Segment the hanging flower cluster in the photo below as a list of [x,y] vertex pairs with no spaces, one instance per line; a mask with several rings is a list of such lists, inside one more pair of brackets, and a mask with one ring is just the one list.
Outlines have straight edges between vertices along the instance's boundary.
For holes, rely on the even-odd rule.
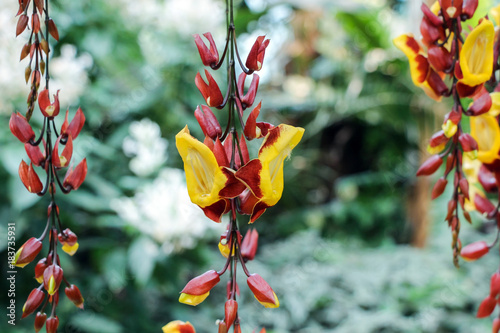
[[[445,166],[443,176],[439,178],[432,190],[432,199],[439,197],[445,189],[451,176],[452,196],[448,203],[446,220],[452,232],[452,244],[454,263],[458,268],[460,256],[467,261],[479,259],[498,243],[498,235],[500,228],[499,197],[495,205],[490,199],[488,193],[499,195],[500,177],[500,129],[499,125],[500,105],[500,87],[496,73],[500,68],[499,60],[500,40],[499,34],[500,6],[491,10],[489,16],[480,18],[478,23],[474,28],[469,25],[478,5],[478,0],[438,0],[429,8],[426,4],[422,4],[423,18],[420,27],[422,38],[421,43],[410,35],[403,35],[394,39],[394,44],[405,53],[409,60],[411,76],[415,85],[420,87],[432,98],[439,101],[444,97],[452,97],[453,105],[450,112],[445,116],[441,130],[435,133],[429,141],[428,152],[433,155],[422,164],[417,172],[417,176],[428,176],[435,173],[444,162]],[[497,238],[492,245],[482,241],[462,247],[459,236],[461,225],[459,209],[464,219],[471,223],[470,211],[476,211],[489,220],[497,220]],[[495,271],[491,280],[491,293],[480,305],[477,316],[484,317],[491,315],[497,305],[500,287],[499,271]],[[500,318],[494,320],[493,332],[500,332]],[[467,122],[470,126],[470,132],[466,132]]]
[[[211,270],[189,281],[181,292],[179,302],[195,306],[204,301],[225,272],[229,271],[230,277],[227,287],[227,299],[225,306],[224,319],[219,322],[219,332],[228,332],[233,326],[234,332],[241,332],[236,297],[240,290],[236,282],[237,266],[238,261],[247,277],[248,286],[258,301],[267,308],[275,308],[279,306],[278,298],[267,282],[259,274],[250,274],[245,263],[255,257],[258,241],[258,234],[255,229],[247,231],[246,236],[242,237],[238,228],[237,215],[249,215],[249,223],[254,223],[269,207],[273,206],[280,200],[283,190],[283,163],[302,138],[304,129],[282,124],[276,126],[268,123],[258,121],[262,103],[254,104],[260,78],[256,72],[262,68],[266,49],[270,41],[263,36],[258,37],[251,49],[244,64],[239,54],[233,15],[233,0],[228,1],[228,27],[225,47],[221,57],[210,32],[203,34],[208,41],[208,46],[199,35],[193,36],[203,64],[213,70],[220,69],[227,55],[228,61],[227,69],[228,85],[227,92],[223,95],[218,84],[208,70],[204,70],[206,81],[199,72],[194,81],[207,104],[196,108],[194,114],[205,136],[202,142],[192,136],[187,126],[176,135],[176,145],[184,163],[188,192],[192,202],[200,207],[208,218],[219,223],[223,215],[229,214],[229,223],[226,231],[220,238],[219,247],[221,254],[228,259],[221,271]],[[256,158],[251,159],[246,140],[263,139]],[[228,119],[227,125],[222,128],[212,108],[221,110],[227,107]],[[190,332],[195,330],[170,329],[170,324],[164,327],[164,332]],[[245,81],[248,76],[252,76],[250,86],[245,93]],[[236,62],[243,72],[236,77]],[[251,111],[246,110],[253,107]]]
[[[35,265],[35,279],[40,285],[31,291],[23,308],[22,319],[38,310],[33,324],[37,333],[45,326],[48,333],[56,333],[60,321],[56,313],[62,282],[66,286],[64,290],[67,297],[79,308],[83,308],[84,300],[78,287],[68,282],[61,267],[58,249],[59,242],[63,251],[72,256],[78,250],[78,239],[76,234],[69,229],[63,227],[55,197],[57,187],[64,193],[68,193],[79,188],[85,178],[87,171],[86,158],[75,166],[72,161],[73,149],[73,142],[78,136],[85,122],[85,117],[81,109],[78,109],[72,120],[68,122],[69,110],[65,112],[65,118],[59,130],[56,128],[55,119],[60,114],[59,91],[50,100],[49,83],[49,57],[50,51],[49,36],[59,40],[58,32],[54,22],[49,15],[49,0],[19,0],[17,36],[28,29],[30,35],[28,43],[22,48],[21,61],[29,56],[29,63],[25,70],[26,81],[30,83],[30,93],[27,101],[28,107],[25,117],[20,113],[12,114],[9,123],[10,130],[24,145],[30,162],[21,161],[19,168],[19,176],[27,191],[42,196],[49,192],[50,198],[46,227],[40,238],[32,237],[19,248],[11,265],[23,267],[34,261],[42,249],[44,239],[48,238],[48,253]],[[36,134],[29,122],[37,101],[43,117],[43,124],[40,134]],[[45,173],[45,182],[41,180],[35,168]],[[45,75],[45,87],[40,92],[40,84]],[[49,304],[51,308],[48,318],[45,310]],[[67,169],[64,178],[60,174],[62,169]],[[41,28],[42,18],[44,19],[45,31]]]

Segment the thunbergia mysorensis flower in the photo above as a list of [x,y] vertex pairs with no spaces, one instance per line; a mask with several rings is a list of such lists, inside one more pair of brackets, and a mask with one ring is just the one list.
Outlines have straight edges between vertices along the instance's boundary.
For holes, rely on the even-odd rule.
[[[440,101],[443,97],[451,97],[453,104],[449,113],[445,116],[441,129],[432,136],[429,142],[428,151],[432,156],[420,166],[416,176],[426,176],[434,174],[445,164],[443,176],[438,179],[432,190],[432,199],[442,196],[448,184],[448,177],[451,173],[452,197],[448,202],[446,220],[452,232],[453,263],[458,267],[460,256],[466,261],[477,260],[489,253],[491,248],[498,244],[500,229],[500,215],[498,211],[500,199],[500,129],[499,125],[500,103],[500,86],[498,80],[500,39],[499,34],[500,6],[491,10],[489,17],[480,17],[476,26],[471,28],[469,19],[473,17],[478,6],[478,0],[457,1],[447,0],[439,0],[430,9],[426,4],[422,4],[423,19],[420,28],[422,39],[421,43],[410,35],[403,35],[394,39],[394,44],[405,53],[409,60],[411,76],[415,85],[423,88],[430,97]],[[471,219],[470,211],[477,211],[484,219],[496,220],[497,230],[496,238],[491,245],[484,241],[478,241],[463,247],[459,238],[461,228],[460,211],[464,218],[470,223]],[[477,317],[487,317],[493,312],[499,300],[500,292],[500,274],[498,270],[492,275],[490,295],[483,300],[478,309]],[[500,317],[493,322],[493,332],[498,333],[500,329]],[[489,193],[497,193],[496,203],[492,202]],[[489,18],[496,22],[496,28]],[[465,128],[470,128],[470,133],[466,132]],[[463,117],[469,117],[467,123]],[[463,99],[469,97],[472,101]]]
[[[250,216],[249,222],[254,223],[268,208],[278,204],[284,189],[284,163],[303,136],[304,129],[285,124],[275,125],[257,120],[263,105],[260,101],[250,112],[246,110],[254,105],[260,79],[256,72],[262,68],[266,49],[271,41],[263,36],[258,36],[244,63],[239,53],[233,16],[233,0],[228,0],[227,37],[223,53],[218,52],[212,33],[205,33],[209,47],[198,34],[194,35],[195,43],[203,64],[213,70],[220,70],[227,56],[228,91],[223,94],[213,76],[205,69],[206,82],[200,73],[196,74],[195,83],[207,105],[198,106],[194,114],[205,136],[204,140],[200,141],[191,135],[187,126],[176,135],[176,145],[184,163],[188,193],[192,202],[200,207],[208,218],[221,223],[222,215],[229,214],[229,223],[227,229],[221,236],[218,245],[220,252],[227,260],[221,271],[211,270],[189,281],[180,294],[179,301],[194,306],[203,302],[226,271],[230,271],[230,279],[227,285],[227,300],[224,307],[224,318],[218,322],[218,332],[227,333],[233,328],[233,332],[241,332],[236,298],[240,291],[236,281],[238,261],[246,275],[249,288],[263,307],[277,308],[280,302],[274,291],[260,275],[250,273],[246,266],[246,262],[255,258],[258,245],[258,230],[248,231],[243,239],[239,230],[237,219],[238,214]],[[194,330],[190,324],[174,321],[163,327],[164,332],[180,332]],[[222,126],[212,108],[221,110],[226,108],[228,113],[227,124]],[[247,140],[261,139],[262,143],[258,152],[251,154],[248,149]],[[245,89],[246,76],[252,76],[249,88]],[[241,73],[238,78],[236,71],[238,66]]]
[[[45,324],[47,332],[56,333],[60,322],[56,310],[62,288],[69,299],[79,308],[84,309],[84,300],[78,287],[69,283],[64,273],[58,251],[60,242],[62,250],[72,257],[78,249],[78,236],[68,228],[64,228],[56,201],[57,187],[63,194],[78,189],[85,179],[87,172],[86,158],[75,165],[73,154],[73,142],[78,136],[85,122],[85,116],[79,108],[72,120],[68,122],[69,109],[58,132],[54,119],[60,114],[59,90],[51,94],[49,87],[50,78],[49,69],[49,55],[51,51],[48,38],[60,39],[56,25],[49,15],[49,0],[19,0],[17,35],[23,33],[29,25],[29,40],[21,52],[21,61],[29,56],[30,61],[24,73],[26,80],[30,85],[30,91],[27,102],[28,108],[25,116],[19,113],[12,113],[9,123],[10,130],[24,145],[29,159],[29,163],[22,160],[19,167],[19,178],[29,192],[42,196],[48,193],[50,197],[47,222],[43,233],[38,238],[32,237],[19,248],[12,263],[18,267],[24,267],[35,260],[42,249],[44,240],[48,238],[49,248],[48,252],[35,266],[35,278],[39,285],[30,294],[23,308],[23,318],[37,311],[34,324],[35,331],[39,332]],[[37,101],[43,120],[42,128],[38,137],[29,122]],[[45,312],[47,307],[51,307],[48,319]],[[67,167],[66,175],[62,178],[61,171]],[[45,82],[44,89],[40,90],[43,77]],[[40,173],[36,172],[35,167],[39,167]],[[38,176],[43,172],[45,177]],[[44,27],[41,23],[43,18]]]

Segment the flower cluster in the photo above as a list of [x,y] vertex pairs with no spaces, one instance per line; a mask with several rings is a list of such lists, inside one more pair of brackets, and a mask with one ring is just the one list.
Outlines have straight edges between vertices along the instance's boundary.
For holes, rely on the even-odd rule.
[[[432,199],[439,197],[447,187],[449,175],[452,181],[452,197],[448,203],[446,219],[452,232],[452,246],[455,266],[458,266],[460,256],[467,261],[475,260],[486,254],[497,242],[491,245],[481,241],[462,247],[459,236],[461,227],[459,209],[466,221],[471,222],[470,211],[476,211],[487,219],[497,221],[497,241],[500,217],[498,206],[491,201],[486,193],[499,193],[500,177],[500,130],[499,125],[500,103],[500,87],[496,73],[500,66],[498,59],[500,43],[499,34],[500,6],[491,10],[489,16],[479,18],[478,23],[474,28],[469,25],[478,5],[478,0],[453,1],[449,0],[438,0],[429,8],[425,3],[421,6],[423,17],[420,27],[422,38],[421,43],[410,35],[399,36],[394,41],[395,45],[407,55],[409,61],[411,76],[414,84],[422,89],[432,98],[439,101],[444,97],[450,97],[454,104],[444,119],[441,130],[435,133],[429,141],[428,152],[433,155],[421,165],[417,172],[417,176],[427,176],[435,173],[444,162],[445,166],[443,175],[436,182],[432,191]],[[489,316],[495,308],[500,286],[497,271],[491,280],[491,293],[481,304],[477,316],[482,317]],[[493,332],[500,332],[500,319],[495,319]]]
[[[262,103],[254,105],[260,77],[255,73],[262,68],[266,50],[270,41],[263,36],[258,37],[251,49],[244,64],[239,54],[233,15],[233,5],[232,0],[228,4],[228,27],[225,47],[221,57],[211,33],[204,34],[208,44],[198,35],[193,36],[203,64],[215,71],[220,69],[227,55],[228,59],[227,73],[228,81],[227,93],[223,94],[211,73],[205,68],[206,81],[199,72],[196,76],[195,83],[206,103],[196,108],[194,114],[205,136],[202,142],[192,136],[187,126],[176,135],[176,145],[184,163],[188,193],[192,202],[200,207],[208,218],[219,223],[223,215],[229,214],[229,224],[227,230],[220,238],[219,247],[221,254],[228,259],[221,271],[211,270],[191,280],[181,292],[179,302],[191,305],[197,305],[204,301],[225,272],[229,270],[230,279],[227,285],[227,299],[225,306],[224,319],[219,322],[219,332],[228,332],[233,326],[234,332],[240,332],[236,295],[240,292],[236,281],[237,265],[239,261],[247,278],[247,284],[258,301],[265,307],[274,308],[279,306],[278,298],[267,282],[259,275],[250,273],[244,263],[253,259],[257,250],[258,234],[256,230],[248,230],[244,238],[240,234],[237,221],[237,214],[249,215],[249,223],[254,223],[269,207],[274,206],[280,199],[284,188],[283,163],[303,136],[304,129],[284,124],[276,125],[258,121]],[[263,139],[256,158],[251,159],[246,141]],[[228,111],[228,123],[222,127],[213,109],[223,110],[226,106]],[[245,91],[245,83],[247,76],[252,76],[249,88]],[[237,78],[236,71],[237,62],[242,72]],[[245,115],[247,109],[254,108]]]
[[[35,332],[40,331],[45,324],[47,333],[56,333],[59,323],[56,311],[59,300],[59,292],[62,283],[66,284],[65,294],[78,308],[83,308],[83,298],[78,287],[68,282],[63,273],[58,252],[58,242],[63,251],[72,256],[78,249],[78,239],[76,234],[69,229],[63,227],[55,197],[57,186],[64,193],[78,189],[84,180],[87,172],[86,158],[73,167],[73,141],[79,136],[86,118],[79,108],[72,120],[68,121],[69,109],[66,113],[64,120],[58,132],[54,120],[60,114],[59,91],[50,100],[49,83],[49,60],[50,48],[48,40],[50,35],[58,41],[59,35],[55,24],[49,15],[49,2],[40,0],[19,0],[17,35],[21,34],[29,25],[31,29],[29,41],[22,49],[21,60],[29,56],[29,64],[25,71],[26,79],[31,85],[26,116],[19,113],[12,113],[9,123],[10,131],[24,144],[29,160],[29,164],[22,160],[19,169],[19,177],[29,192],[42,196],[49,192],[51,200],[48,206],[47,223],[42,235],[38,238],[32,237],[19,248],[12,263],[18,267],[24,267],[33,261],[42,250],[44,238],[48,238],[49,247],[47,255],[38,261],[35,267],[35,279],[40,285],[31,292],[23,308],[23,318],[33,313],[38,309],[35,320]],[[38,137],[29,122],[37,101],[44,120],[41,132]],[[43,184],[35,168],[38,167],[45,172],[46,178]],[[45,88],[39,92],[41,80],[45,74]],[[51,304],[51,310],[48,319],[44,309]],[[68,169],[63,179],[59,174],[61,169]],[[41,28],[41,20],[44,16],[45,34]]]

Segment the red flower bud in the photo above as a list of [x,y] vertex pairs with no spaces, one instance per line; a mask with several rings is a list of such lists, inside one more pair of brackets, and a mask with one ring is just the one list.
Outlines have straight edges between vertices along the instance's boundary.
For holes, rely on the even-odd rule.
[[459,186],[463,195],[464,195],[466,199],[469,199],[469,184],[466,178],[461,178],[459,182]]
[[42,113],[45,117],[52,118],[58,115],[60,111],[60,107],[58,95],[59,93],[59,89],[56,94],[55,96],[54,94],[54,103],[50,103],[49,93],[49,89],[45,89],[40,92],[38,99],[39,106]]
[[445,219],[446,220],[450,220],[451,218],[454,214],[456,209],[457,203],[454,199],[453,199],[448,202],[448,208],[447,215]]
[[448,88],[441,77],[432,69],[430,69],[430,73],[427,79],[427,82],[432,90],[434,91],[436,95],[441,96],[445,95],[448,91]]
[[59,320],[57,316],[53,317],[51,316],[46,322],[46,332],[49,333],[57,333],[57,331],[59,324]]
[[251,49],[246,62],[246,66],[249,70],[254,71],[259,71],[262,67],[266,49],[269,44],[270,40],[269,39],[265,40],[265,36],[259,36],[254,44]]
[[447,184],[447,180],[444,178],[442,177],[438,179],[433,188],[431,196],[432,200],[436,199],[438,197],[443,193],[445,189]]
[[263,136],[261,131],[260,128],[258,128],[256,124],[256,120],[259,115],[261,107],[261,103],[259,103],[252,111],[248,117],[244,128],[244,134],[248,140],[251,140],[256,138],[260,138]]
[[444,16],[446,20],[450,19],[451,18],[456,18],[461,15],[462,11],[462,8],[463,0],[439,0],[439,3],[441,7]]
[[83,182],[86,176],[87,172],[87,165],[86,158],[85,158],[73,169],[69,168],[65,176],[63,183],[63,185],[66,189],[77,190]]
[[439,26],[434,25],[431,20],[429,20],[425,15],[422,19],[420,26],[420,31],[422,35],[424,42],[427,46],[432,44],[443,37],[443,31],[441,27]]
[[34,328],[36,333],[38,333],[43,327],[46,321],[47,317],[47,316],[45,313],[37,312],[34,323]]
[[229,329],[233,324],[237,316],[238,307],[238,303],[235,300],[231,299],[225,302],[225,321],[227,329]]
[[490,296],[494,298],[499,294],[500,294],[500,274],[499,272],[495,272],[491,277],[490,284]]
[[208,32],[202,35],[206,37],[210,44],[210,49],[207,47],[199,35],[197,34],[194,35],[196,45],[198,49],[202,62],[206,66],[214,66],[218,64],[219,60],[219,56],[217,48],[212,36],[210,32]]
[[478,180],[482,187],[488,192],[494,192],[498,190],[497,183],[494,174],[490,171],[483,165],[482,164],[478,174]]
[[224,100],[221,91],[215,80],[209,72],[206,69],[205,72],[208,82],[208,84],[204,81],[198,72],[195,78],[195,83],[206,102],[209,107],[220,107]]
[[25,143],[25,148],[26,152],[32,163],[36,166],[41,166],[42,164],[45,160],[45,156],[41,151],[40,146],[34,146],[29,143]]
[[179,298],[179,302],[186,304],[195,306],[204,301],[208,296],[210,291],[220,280],[219,276],[215,270],[210,270],[188,282],[181,292],[181,294]]
[[251,290],[256,298],[261,304],[267,308],[275,308],[279,307],[279,301],[276,295],[272,289],[269,285],[259,274],[253,274],[248,277],[247,282],[248,285]]
[[71,300],[75,305],[76,306],[81,309],[84,309],[84,300],[79,289],[76,285],[71,284],[70,286],[65,288],[65,293],[69,300]]
[[11,131],[21,142],[26,143],[35,138],[35,134],[32,128],[29,124],[25,117],[18,112],[12,114],[9,122],[9,126]]
[[460,255],[467,261],[472,261],[476,260],[480,258],[489,252],[489,248],[487,243],[483,241],[479,241],[470,244],[462,248]]
[[68,135],[72,137],[72,139],[76,139],[80,132],[85,122],[85,117],[80,107],[78,109],[73,119],[69,125],[68,124],[68,116],[69,110],[66,111],[66,114],[65,119],[61,127],[61,135]]
[[218,325],[218,333],[226,333],[228,332],[228,328],[225,322],[221,321],[220,321]]
[[500,318],[496,318],[493,320],[492,329],[492,333],[499,333],[500,329]]
[[244,260],[253,260],[255,256],[258,246],[258,237],[259,237],[258,233],[256,229],[252,229],[252,230],[249,229],[246,234],[241,245],[241,253]]
[[417,171],[416,175],[419,176],[427,176],[431,175],[438,170],[438,169],[442,164],[443,163],[442,158],[438,155],[433,155],[423,163]]
[[18,251],[16,252],[14,261],[11,263],[14,265],[22,268],[28,264],[32,262],[42,249],[42,243],[38,238],[32,237],[20,247]]
[[490,316],[492,312],[493,312],[495,308],[497,303],[496,299],[489,296],[487,296],[482,302],[479,307],[476,317],[478,318],[482,318]]
[[208,106],[202,105],[202,108],[197,107],[194,113],[195,116],[204,134],[214,140],[222,135],[222,130],[218,121],[216,117],[212,111]]
[[468,108],[467,113],[473,116],[478,116],[485,113],[489,111],[492,105],[492,99],[489,93],[485,92],[481,96],[474,100],[473,104]]
[[31,291],[31,292],[26,301],[23,307],[23,311],[22,318],[24,318],[28,316],[34,312],[42,303],[45,297],[45,293],[41,290],[37,288],[36,288]]
[[18,170],[19,176],[22,182],[27,189],[31,193],[40,193],[43,189],[43,185],[40,180],[37,174],[34,169],[31,162],[29,166],[22,160]]
[[32,13],[31,24],[32,22],[31,26],[34,34],[38,34],[40,31],[40,19],[38,13],[34,13],[33,15]]
[[482,214],[489,214],[495,210],[496,208],[488,199],[478,194],[476,194],[474,198],[474,204],[477,210]]
[[478,145],[476,141],[470,134],[466,133],[462,133],[459,137],[459,141],[461,145],[464,152],[468,152],[473,151],[478,149]]
[[[48,23],[48,27],[50,35],[57,41],[59,41],[59,35],[58,30],[56,25],[52,19],[49,19]],[[42,2],[43,4],[43,1]]]
[[35,279],[40,283],[44,282],[43,281],[43,274],[45,270],[49,265],[46,258],[43,258],[39,260],[35,267]]
[[429,21],[431,24],[437,27],[441,26],[443,23],[442,19],[433,13],[428,6],[424,3],[423,4],[422,2],[421,9],[424,15]]
[[162,327],[162,329],[163,333],[195,333],[195,329],[194,328],[190,323],[191,322],[183,322],[179,320],[174,321],[168,323],[168,324]]
[[16,29],[16,37],[20,35],[26,28],[29,20],[27,15],[24,14],[19,17],[19,18]]
[[57,168],[67,167],[71,159],[73,151],[73,141],[71,136],[67,136],[67,141],[61,155],[59,155],[59,145],[61,141],[62,137],[63,136],[59,136],[59,137],[56,141],[53,152],[52,153],[52,164]]
[[474,14],[478,6],[478,0],[464,0],[463,6],[462,9],[462,17],[461,17],[463,21],[473,17]]
[[432,45],[428,49],[428,59],[432,66],[439,72],[443,72],[448,70],[452,68],[454,62],[451,53],[445,48]]
[[244,72],[239,75],[237,86],[240,99],[243,110],[253,105],[258,88],[259,81],[260,77],[256,74],[253,74],[252,82],[249,89],[245,95],[244,92],[244,84],[247,76]]
[[57,291],[58,290],[63,277],[63,269],[59,266],[57,264],[53,263],[53,264],[47,267],[44,272],[43,277],[44,287],[50,295],[54,295]]

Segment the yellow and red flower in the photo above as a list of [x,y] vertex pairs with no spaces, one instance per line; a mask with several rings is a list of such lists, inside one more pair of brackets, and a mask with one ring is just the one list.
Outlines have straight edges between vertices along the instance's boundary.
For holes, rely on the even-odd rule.
[[194,328],[190,323],[191,322],[185,322],[178,320],[167,323],[162,329],[163,333],[196,333],[195,329]]
[[[206,144],[199,141],[190,135],[188,127],[187,126],[176,135],[176,146],[183,160],[188,191],[191,201],[199,206],[209,218],[216,222],[220,222],[222,215],[226,212],[229,207],[229,199],[238,196],[244,189],[244,185],[239,182],[234,176],[234,171],[228,168],[225,162],[221,158],[217,159],[215,154]],[[225,154],[222,148],[220,152],[220,141],[217,139],[214,148],[218,155]]]
[[247,193],[247,199],[241,204],[248,209],[245,213],[251,214],[250,223],[253,223],[267,208],[275,205],[280,199],[284,188],[283,169],[283,162],[290,154],[293,149],[300,141],[304,132],[304,128],[295,127],[288,125],[282,124],[271,129],[265,138],[259,150],[258,158],[250,161],[235,173],[235,177],[247,186],[251,193]]

